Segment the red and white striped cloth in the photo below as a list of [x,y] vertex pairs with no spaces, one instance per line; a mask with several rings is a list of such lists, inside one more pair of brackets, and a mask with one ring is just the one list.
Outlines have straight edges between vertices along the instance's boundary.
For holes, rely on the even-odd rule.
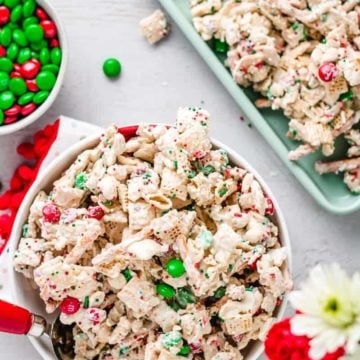
[[0,298],[3,299],[11,300],[7,278],[8,269],[11,267],[7,249],[8,240],[10,236],[13,223],[15,219],[17,211],[24,197],[36,178],[48,165],[53,160],[61,153],[75,143],[87,136],[99,133],[100,135],[102,129],[100,127],[64,116],[60,116],[58,120],[39,131],[33,137],[33,142],[21,143],[17,149],[18,154],[24,158],[24,163],[14,170],[14,173],[10,181],[10,188],[0,195]]

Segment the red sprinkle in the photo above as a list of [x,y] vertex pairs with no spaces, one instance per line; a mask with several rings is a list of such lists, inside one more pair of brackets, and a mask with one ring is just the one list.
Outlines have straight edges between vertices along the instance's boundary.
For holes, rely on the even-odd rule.
[[45,38],[51,39],[55,37],[57,34],[57,30],[56,26],[53,21],[49,20],[44,20],[40,22],[40,26],[43,28],[44,32]]
[[79,310],[80,306],[80,301],[77,299],[73,297],[66,297],[68,298],[64,299],[60,305],[60,311],[65,314],[67,315],[71,315],[74,314]]
[[44,221],[47,222],[54,224],[58,223],[60,219],[61,215],[61,213],[59,209],[53,204],[48,204],[44,206],[42,210],[42,213],[44,217]]
[[101,220],[104,216],[105,214],[103,209],[99,206],[94,206],[96,207],[89,207],[87,213],[88,218],[92,218],[94,219]]
[[5,6],[0,6],[0,25],[2,25],[7,24],[10,18],[10,13],[9,9]]
[[274,205],[271,199],[269,198],[271,197],[265,196],[265,198],[267,202],[267,208],[265,209],[265,213],[268,215],[273,216],[275,214],[275,210]]
[[22,107],[21,111],[21,115],[24,116],[26,116],[30,114],[35,111],[37,107],[36,104],[32,103],[30,103]]

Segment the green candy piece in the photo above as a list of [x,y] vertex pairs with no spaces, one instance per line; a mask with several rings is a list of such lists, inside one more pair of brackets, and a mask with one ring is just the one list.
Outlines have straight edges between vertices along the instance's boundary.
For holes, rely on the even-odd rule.
[[89,308],[89,296],[85,296],[83,305],[85,309],[86,308]]
[[25,224],[24,226],[23,224],[22,232],[22,236],[26,238],[28,237],[29,224]]
[[7,89],[9,84],[10,77],[8,73],[3,71],[0,71],[0,91],[3,91]]
[[37,105],[39,105],[46,101],[50,93],[51,92],[45,91],[38,91],[40,92],[36,93],[33,99],[33,102]]
[[171,331],[167,333],[164,333],[161,337],[161,341],[162,345],[166,348],[170,348],[173,347],[177,345],[182,341],[182,337],[180,332],[178,331]]
[[0,58],[0,71],[3,71],[9,73],[13,70],[13,62],[9,59],[5,57],[1,57],[3,58]]
[[176,297],[176,299],[181,308],[185,309],[186,308],[188,304],[193,304],[197,302],[197,299],[190,289],[186,288],[179,288]]
[[159,283],[161,284],[156,285],[156,292],[160,295],[165,298],[171,298],[175,296],[176,292],[174,288],[164,283]]
[[37,59],[39,59],[39,54],[37,52],[33,51],[31,51],[31,57]]
[[33,0],[26,0],[23,5],[22,12],[22,13],[25,18],[30,18],[28,17],[32,16],[36,8],[36,2]]
[[44,31],[42,27],[40,25],[36,24],[33,24],[28,26],[25,29],[25,35],[28,41],[32,43],[37,43],[44,39]]
[[122,68],[120,63],[117,59],[113,58],[108,58],[103,64],[103,71],[106,76],[110,78],[114,78],[119,76],[121,72],[121,68]]
[[[80,172],[75,178],[75,185],[74,183],[75,188],[77,188],[83,190],[86,188],[87,174],[83,172]],[[34,100],[35,104],[37,102],[35,101],[37,96],[42,93],[46,93],[44,92],[40,92],[34,96]],[[45,92],[48,94],[49,94],[49,92]]]
[[19,29],[15,29],[13,32],[12,36],[15,43],[17,43],[19,46],[24,47],[28,45],[28,42],[24,32],[23,31]]
[[14,94],[10,91],[5,91],[0,94],[0,109],[2,110],[6,110],[13,106],[14,102],[15,104],[15,99]]
[[2,110],[0,110],[0,125],[3,125],[4,121],[4,114]]
[[14,60],[17,58],[19,52],[19,48],[17,44],[15,43],[11,43],[7,50],[7,57],[11,60],[13,61]]
[[61,63],[62,57],[62,53],[60,48],[56,47],[51,50],[50,57],[52,63],[59,66]]
[[10,27],[7,26],[3,28],[0,33],[0,42],[2,46],[6,47],[10,45],[12,36],[12,32],[10,28]]
[[166,265],[166,269],[169,275],[174,278],[178,278],[182,276],[186,271],[186,270],[182,261],[178,259],[170,259]]
[[31,48],[36,51],[40,51],[43,48],[48,47],[48,42],[44,39],[39,42],[35,43],[33,43],[31,44]]
[[22,106],[29,104],[31,102],[32,102],[34,95],[35,94],[31,92],[27,92],[18,99],[18,103],[21,107]]
[[24,29],[26,29],[29,25],[38,24],[39,24],[39,19],[37,17],[33,16],[32,16],[30,17],[29,17],[23,21],[23,25],[22,23]]
[[21,0],[4,0],[4,5],[9,8],[11,9],[15,7],[16,6],[21,3]]
[[203,174],[207,176],[215,171],[215,168],[211,165],[207,165],[201,169],[201,172],[205,173]]
[[41,49],[39,57],[41,64],[44,65],[48,64],[50,61],[50,52],[48,48],[45,47]]
[[191,350],[189,346],[187,345],[185,345],[181,347],[180,350],[177,355],[180,356],[186,356],[190,354]]
[[27,47],[20,50],[17,58],[17,62],[20,64],[22,64],[29,60],[31,60],[30,59],[32,55],[31,49]]
[[42,71],[37,75],[36,79],[36,83],[40,90],[51,90],[54,86],[56,82],[56,76],[52,73],[49,71]]
[[13,78],[12,78],[9,83],[9,89],[15,94],[13,95],[19,96],[24,95],[27,91],[27,86],[25,81],[21,78],[15,78],[17,77]]
[[229,49],[229,45],[225,42],[221,41],[217,39],[215,41],[215,51],[222,54],[227,53]]
[[22,5],[18,5],[11,11],[10,20],[11,22],[15,23],[19,21],[21,19],[22,15]]
[[42,71],[48,71],[56,75],[58,74],[60,69],[58,65],[52,64],[47,64],[42,67]]

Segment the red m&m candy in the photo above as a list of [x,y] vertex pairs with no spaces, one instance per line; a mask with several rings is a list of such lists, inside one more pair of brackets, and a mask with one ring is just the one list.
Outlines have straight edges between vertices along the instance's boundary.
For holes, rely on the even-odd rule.
[[42,212],[44,219],[44,221],[53,224],[55,224],[59,222],[61,215],[61,213],[57,206],[53,204],[48,204],[43,207]]
[[94,206],[96,207],[89,207],[87,213],[88,218],[93,218],[99,220],[101,220],[104,216],[105,214],[103,209],[99,206]]
[[60,305],[60,311],[65,314],[68,315],[72,315],[76,313],[79,309],[80,308],[80,304],[79,300],[73,297],[66,297],[68,298],[64,299]]
[[330,82],[336,78],[338,74],[338,70],[335,64],[331,63],[326,63],[319,67],[318,74],[320,79],[325,82]]

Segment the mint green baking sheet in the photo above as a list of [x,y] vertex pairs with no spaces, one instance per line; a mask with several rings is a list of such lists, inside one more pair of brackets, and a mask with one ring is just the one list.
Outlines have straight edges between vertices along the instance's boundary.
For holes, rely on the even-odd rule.
[[[241,88],[235,83],[227,69],[223,64],[223,60],[214,53],[207,43],[202,40],[193,27],[189,7],[189,0],[158,0],[184,33],[189,40],[238,104],[243,112],[262,135],[298,180],[323,208],[338,215],[343,215],[355,212],[360,210],[360,196],[351,193],[343,182],[342,175],[331,174],[320,176],[314,170],[315,161],[323,158],[320,152],[310,155],[296,163],[288,161],[288,152],[300,144],[290,140],[286,136],[289,122],[281,112],[269,110],[258,110],[253,103],[257,96],[253,91]],[[339,159],[345,155],[346,149],[345,141],[339,138],[336,154],[328,160]]]

